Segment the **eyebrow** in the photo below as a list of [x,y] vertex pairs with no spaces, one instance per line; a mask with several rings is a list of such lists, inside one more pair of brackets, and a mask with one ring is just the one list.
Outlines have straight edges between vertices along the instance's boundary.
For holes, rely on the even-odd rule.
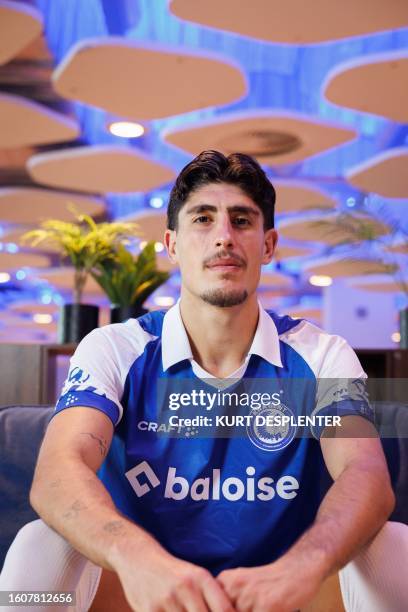
[[[255,216],[260,216],[260,210],[248,206],[242,205],[234,205],[227,208],[228,212],[249,214]],[[208,211],[213,212],[218,212],[218,208],[213,205],[201,203],[186,210],[186,214],[190,215],[204,212]]]

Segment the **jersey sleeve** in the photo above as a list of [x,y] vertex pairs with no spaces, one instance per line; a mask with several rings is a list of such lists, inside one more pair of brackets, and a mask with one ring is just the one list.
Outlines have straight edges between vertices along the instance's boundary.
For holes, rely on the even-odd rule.
[[[340,416],[355,415],[364,417],[374,424],[374,414],[371,406],[366,388],[367,377],[354,351],[346,341],[341,336],[329,336],[327,350],[323,357],[317,379],[316,404],[312,415],[331,416]],[[323,430],[323,426],[315,426],[312,430],[313,435],[319,439]]]
[[55,409],[55,414],[75,406],[83,406],[97,409],[106,414],[115,426],[122,416],[123,410],[120,400],[123,393],[123,379],[120,364],[110,338],[102,327],[94,330],[81,341],[70,361],[69,371]]

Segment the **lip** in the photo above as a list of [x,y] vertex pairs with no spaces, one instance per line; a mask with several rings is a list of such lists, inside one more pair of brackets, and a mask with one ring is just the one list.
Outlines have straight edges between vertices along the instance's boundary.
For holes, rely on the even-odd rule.
[[219,261],[216,263],[208,266],[209,269],[217,271],[236,271],[241,269],[242,267],[241,265],[234,261]]

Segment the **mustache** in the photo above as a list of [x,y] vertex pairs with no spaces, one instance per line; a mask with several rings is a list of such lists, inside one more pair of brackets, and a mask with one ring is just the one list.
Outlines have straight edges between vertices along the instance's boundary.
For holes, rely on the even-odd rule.
[[218,263],[218,261],[225,259],[229,259],[233,261],[238,265],[242,267],[246,267],[246,261],[239,255],[232,252],[226,251],[221,251],[205,259],[203,263],[204,267],[213,265]]

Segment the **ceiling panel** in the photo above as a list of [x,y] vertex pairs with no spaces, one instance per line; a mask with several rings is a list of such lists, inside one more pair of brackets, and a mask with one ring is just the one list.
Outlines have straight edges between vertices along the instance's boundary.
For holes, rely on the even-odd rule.
[[8,62],[17,55],[41,34],[43,23],[41,13],[31,6],[22,2],[16,2],[1,0],[0,3],[0,65]]
[[20,96],[0,93],[0,118],[1,148],[12,148],[61,142],[72,140],[78,137],[80,133],[80,126],[76,121],[35,102],[26,99]]
[[189,0],[170,0],[170,9],[173,14],[182,19],[210,27],[228,31],[266,41],[296,44],[317,43],[407,26],[408,22],[408,8],[405,0],[395,0],[387,4],[382,0],[344,0],[340,3],[336,0],[313,0],[313,11],[308,3],[303,0],[253,0],[249,3],[232,0],[207,0],[203,2],[193,2]]
[[[335,104],[360,111],[383,116],[396,122],[403,123],[408,123],[408,51],[403,51],[359,58],[336,67],[328,76],[323,86],[323,92],[327,99]],[[408,13],[408,2],[404,3]],[[408,26],[408,16],[405,24]],[[384,2],[384,7],[388,6]]]
[[350,141],[358,134],[353,130],[324,120],[293,112],[260,110],[243,113],[222,115],[181,128],[166,130],[163,134],[164,141],[194,155],[206,149],[215,149],[227,154],[238,151],[254,156],[260,163],[273,166],[298,162]]
[[45,241],[39,245],[35,246],[29,245],[21,239],[26,232],[36,228],[37,227],[33,226],[26,226],[20,229],[15,229],[8,231],[6,230],[0,237],[0,243],[10,243],[15,244],[20,247],[29,248],[35,250],[52,254],[59,253],[59,248],[54,244],[50,244]]
[[142,211],[130,215],[121,220],[128,222],[133,222],[138,224],[138,232],[140,232],[140,238],[145,241],[164,242],[164,235],[167,224],[167,218],[166,214],[162,212],[146,211]]
[[408,198],[408,148],[395,148],[384,152],[355,167],[350,169],[346,174],[347,181],[355,187],[363,191],[375,193],[387,198]]
[[46,304],[38,303],[34,301],[26,301],[24,302],[16,302],[10,305],[9,310],[14,313],[26,315],[32,315],[37,313],[42,314],[47,314],[56,315],[60,308],[55,304]]
[[104,109],[119,116],[141,120],[161,118],[211,106],[227,104],[242,98],[247,92],[246,78],[236,64],[213,53],[186,52],[185,49],[139,44],[126,38],[84,39],[74,46],[53,73],[54,87],[61,96]]
[[91,193],[106,193],[145,192],[175,179],[175,174],[171,168],[157,162],[145,154],[136,151],[132,148],[105,145],[95,146],[77,147],[63,150],[37,154],[31,157],[27,164],[27,168],[33,180],[39,183],[58,188],[71,189]]
[[273,257],[274,260],[281,261],[292,258],[297,257],[295,258],[310,256],[315,252],[314,249],[303,247],[296,246],[280,245],[279,246],[279,242]]
[[8,253],[0,252],[0,271],[7,271],[16,270],[25,266],[29,267],[40,268],[48,267],[50,265],[50,261],[48,257],[34,253]]
[[275,214],[281,214],[306,210],[321,209],[325,210],[335,208],[337,203],[335,199],[328,193],[308,183],[304,183],[300,181],[291,181],[271,178],[276,191],[276,197]]
[[[72,290],[74,286],[74,280],[75,270],[71,267],[60,267],[56,268],[50,268],[47,270],[36,275],[36,279],[46,281],[58,290]],[[88,294],[99,295],[105,295],[98,283],[90,276],[88,276],[85,286],[84,292]]]
[[46,219],[53,218],[65,221],[74,221],[74,216],[67,208],[71,203],[81,212],[93,216],[101,214],[105,209],[104,203],[101,199],[93,198],[67,193],[35,188],[4,187],[0,189],[0,222],[18,223],[25,224],[37,224]]
[[[387,225],[368,217],[358,214],[352,216],[348,216],[346,223],[344,216],[335,212],[334,214],[316,215],[309,215],[302,218],[290,219],[286,219],[278,222],[278,234],[284,238],[293,240],[319,242],[330,245],[339,244],[343,242],[361,242],[361,223],[364,222],[366,229],[370,228],[372,235],[379,236],[385,235],[390,233],[390,229]],[[357,228],[356,233],[352,228]]]
[[379,260],[345,257],[329,257],[305,264],[303,271],[309,275],[326,275],[333,278],[342,277],[347,277],[374,274],[380,274],[386,272],[388,268],[386,264]]
[[321,324],[323,316],[322,309],[320,308],[307,307],[299,305],[300,306],[289,306],[285,309],[285,313],[294,318],[298,319],[302,319],[311,320],[316,323]]

